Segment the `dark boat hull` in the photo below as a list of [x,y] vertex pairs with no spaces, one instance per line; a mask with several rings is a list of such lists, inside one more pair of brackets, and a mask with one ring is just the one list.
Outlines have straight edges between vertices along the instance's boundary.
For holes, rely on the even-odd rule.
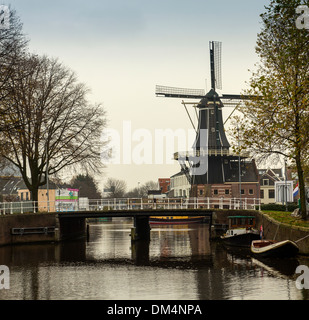
[[246,247],[250,248],[252,241],[261,239],[260,238],[260,235],[255,233],[245,233],[247,234],[233,235],[235,236],[225,237],[222,238],[224,244],[230,246]]

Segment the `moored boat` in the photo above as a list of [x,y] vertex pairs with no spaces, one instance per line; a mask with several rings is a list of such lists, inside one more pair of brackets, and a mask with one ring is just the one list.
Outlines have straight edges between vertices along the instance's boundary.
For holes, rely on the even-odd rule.
[[149,223],[152,224],[183,224],[200,223],[204,222],[205,218],[206,217],[200,216],[191,216],[193,217],[185,216],[151,216],[149,219]]
[[226,245],[233,246],[247,247],[249,248],[252,242],[252,241],[260,239],[260,236],[258,231],[253,229],[245,228],[237,228],[233,229],[229,229],[225,234],[221,236],[221,238]]
[[260,236],[258,230],[254,229],[255,225],[255,216],[228,216],[229,222],[229,228],[226,233],[221,236],[221,238],[225,244],[229,246],[250,247],[252,241],[260,239]]
[[264,258],[269,257],[292,257],[296,255],[299,251],[299,249],[296,243],[292,241],[288,240],[280,241],[279,242],[272,240],[256,240],[251,242],[251,251],[256,257],[260,257]]

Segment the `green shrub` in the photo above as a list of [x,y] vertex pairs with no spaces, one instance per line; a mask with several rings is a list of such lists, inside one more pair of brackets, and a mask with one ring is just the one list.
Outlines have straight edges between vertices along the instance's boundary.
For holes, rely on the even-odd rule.
[[[269,204],[262,204],[261,207],[261,211],[286,211],[286,206],[281,204],[278,204],[273,203]],[[288,203],[287,210],[288,208],[288,212],[292,212],[299,207],[298,206],[298,205],[294,203]],[[258,210],[258,207],[257,208]]]

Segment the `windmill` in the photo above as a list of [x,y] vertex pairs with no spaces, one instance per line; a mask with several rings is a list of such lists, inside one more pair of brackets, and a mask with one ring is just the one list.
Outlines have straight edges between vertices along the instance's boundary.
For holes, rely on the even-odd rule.
[[[182,101],[192,125],[196,132],[196,137],[191,152],[178,152],[174,154],[174,159],[179,161],[182,170],[185,174],[191,186],[191,194],[194,185],[222,184],[241,179],[240,160],[248,157],[248,154],[238,155],[230,153],[230,145],[225,133],[222,112],[223,106],[232,106],[234,109],[229,117],[244,100],[253,98],[249,96],[226,94],[219,96],[215,89],[222,89],[221,62],[222,42],[210,41],[210,48],[211,89],[206,95],[204,90],[196,89],[188,89],[162,86],[156,85],[156,96],[161,97],[199,100],[199,102],[186,102]],[[198,120],[198,125],[196,129],[188,111],[187,105],[193,104]]]

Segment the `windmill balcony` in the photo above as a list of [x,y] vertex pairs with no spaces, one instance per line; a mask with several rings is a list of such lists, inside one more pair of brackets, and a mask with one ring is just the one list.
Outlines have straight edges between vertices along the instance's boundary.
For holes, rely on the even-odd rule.
[[207,150],[200,150],[190,151],[178,152],[174,153],[174,160],[184,159],[186,160],[190,160],[188,159],[194,157],[217,156],[226,156],[238,158],[239,156],[242,158],[249,158],[251,153],[247,152],[243,152],[240,154],[231,152],[227,149],[209,149]]

